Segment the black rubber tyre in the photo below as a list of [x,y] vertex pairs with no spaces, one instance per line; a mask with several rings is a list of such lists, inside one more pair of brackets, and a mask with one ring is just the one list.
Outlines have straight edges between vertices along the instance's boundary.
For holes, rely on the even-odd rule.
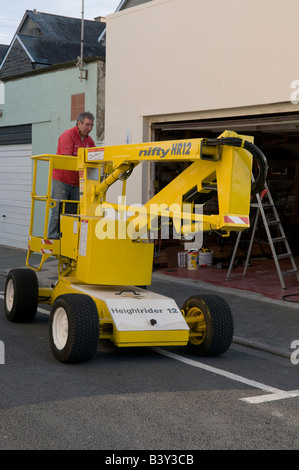
[[33,322],[35,318],[38,304],[38,280],[35,271],[27,268],[19,268],[15,269],[11,269],[6,278],[4,296],[4,305],[6,317],[9,321],[22,323],[29,322]]
[[49,331],[49,337],[51,349],[54,356],[57,360],[63,363],[74,363],[85,362],[89,360],[95,355],[99,342],[99,317],[96,305],[90,296],[82,294],[66,294],[58,297],[54,302],[50,312]]
[[[188,350],[194,354],[204,356],[217,356],[223,354],[229,348],[233,338],[234,330],[234,326],[232,314],[229,306],[225,300],[221,297],[212,295],[191,296],[184,304],[182,309],[191,332],[189,341],[187,345]],[[192,322],[192,317],[197,317],[199,321]]]

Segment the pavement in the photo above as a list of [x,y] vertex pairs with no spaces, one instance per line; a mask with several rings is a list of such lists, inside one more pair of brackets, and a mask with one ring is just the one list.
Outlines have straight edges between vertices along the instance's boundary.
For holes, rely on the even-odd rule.
[[[295,351],[297,359],[299,355],[296,351],[297,345],[291,344],[295,341],[299,342],[299,296],[293,301],[287,301],[268,298],[260,294],[243,290],[209,284],[200,280],[172,277],[160,271],[154,271],[152,277],[152,283],[149,289],[172,298],[177,302],[178,306],[182,307],[183,302],[192,295],[208,294],[219,295],[227,301],[231,308],[234,318],[235,328],[234,343],[255,349],[262,350],[267,353],[289,358]],[[27,251],[0,245],[0,277],[5,279],[10,269],[26,266]],[[44,265],[41,271],[37,272],[39,285],[50,287],[57,279],[57,262],[56,258],[50,258]],[[39,263],[39,254],[30,258],[32,263]]]

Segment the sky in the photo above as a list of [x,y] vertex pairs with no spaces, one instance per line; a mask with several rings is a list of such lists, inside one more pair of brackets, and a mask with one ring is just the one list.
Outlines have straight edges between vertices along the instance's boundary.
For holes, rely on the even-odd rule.
[[[26,10],[36,10],[44,13],[48,13],[70,17],[81,18],[82,8],[82,0],[14,0],[12,1],[2,1],[0,11],[0,44],[10,44],[11,41],[24,15]],[[114,12],[120,3],[120,0],[84,0],[84,18],[91,20],[98,16],[105,16]]]

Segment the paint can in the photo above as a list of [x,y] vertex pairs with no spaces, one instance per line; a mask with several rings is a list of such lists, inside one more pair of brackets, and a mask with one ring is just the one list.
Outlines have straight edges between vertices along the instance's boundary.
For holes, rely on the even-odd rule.
[[213,252],[211,251],[203,251],[199,250],[198,259],[198,265],[203,267],[204,266],[208,267],[211,266],[212,266],[213,260]]
[[190,249],[188,250],[187,259],[187,265],[188,269],[193,270],[199,269],[198,268],[198,253],[199,253],[197,249]]

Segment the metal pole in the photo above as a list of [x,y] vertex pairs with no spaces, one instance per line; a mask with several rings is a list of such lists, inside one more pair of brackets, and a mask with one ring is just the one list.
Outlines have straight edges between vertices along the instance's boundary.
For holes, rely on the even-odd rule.
[[81,50],[80,69],[80,80],[82,83],[83,75],[83,54],[84,36],[84,0],[82,0],[82,4],[81,21]]

